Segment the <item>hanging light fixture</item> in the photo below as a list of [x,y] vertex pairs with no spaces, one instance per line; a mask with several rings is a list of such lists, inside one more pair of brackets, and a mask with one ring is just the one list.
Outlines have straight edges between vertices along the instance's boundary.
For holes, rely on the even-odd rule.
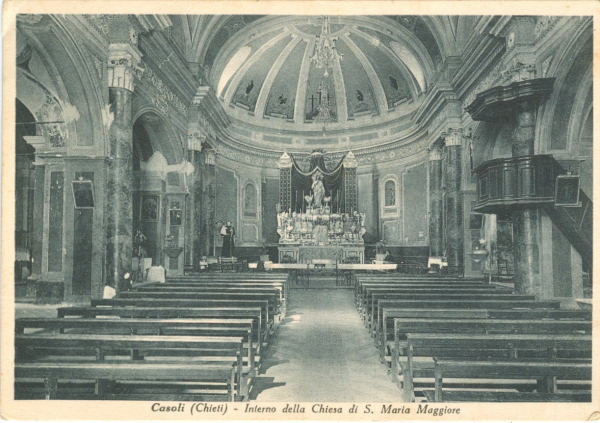
[[325,77],[321,82],[319,87],[320,95],[320,103],[318,107],[317,106],[318,113],[314,120],[317,122],[322,122],[323,124],[332,120],[331,113],[327,82]]
[[321,33],[317,37],[315,44],[314,53],[311,60],[315,65],[317,69],[324,69],[324,77],[329,76],[329,68],[332,67],[336,60],[342,60],[343,55],[337,52],[336,45],[337,37],[332,37],[330,32],[329,19],[328,15],[322,17]]

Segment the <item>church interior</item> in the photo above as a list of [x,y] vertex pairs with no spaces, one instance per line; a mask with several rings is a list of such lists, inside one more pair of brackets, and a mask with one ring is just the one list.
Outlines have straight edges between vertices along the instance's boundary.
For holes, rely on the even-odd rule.
[[21,15],[17,17],[15,127],[15,399],[121,399],[201,401],[319,401],[416,402],[493,401],[589,402],[591,398],[591,348],[593,149],[593,20],[591,16],[259,15]]

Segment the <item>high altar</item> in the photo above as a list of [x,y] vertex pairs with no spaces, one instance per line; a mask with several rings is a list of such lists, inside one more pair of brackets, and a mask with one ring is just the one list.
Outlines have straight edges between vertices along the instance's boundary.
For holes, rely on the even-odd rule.
[[356,174],[357,160],[351,151],[344,156],[333,170],[326,170],[322,151],[313,151],[308,169],[302,169],[293,157],[284,152],[279,161],[280,177],[280,199],[277,217],[279,239],[279,263],[309,263],[318,260],[329,260],[335,263],[364,263],[364,242],[362,237],[366,231],[364,226],[365,215],[357,210],[357,178]]

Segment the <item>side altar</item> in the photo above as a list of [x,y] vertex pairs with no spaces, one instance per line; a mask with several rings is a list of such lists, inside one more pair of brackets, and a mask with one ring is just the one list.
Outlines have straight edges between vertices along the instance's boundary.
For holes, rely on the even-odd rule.
[[284,152],[279,162],[280,174],[280,200],[277,217],[277,231],[280,237],[278,251],[279,263],[313,263],[326,260],[335,263],[364,263],[364,253],[365,215],[357,211],[356,157],[349,151],[331,171],[326,169],[322,151],[314,151],[311,155],[308,169],[302,169],[294,159]]

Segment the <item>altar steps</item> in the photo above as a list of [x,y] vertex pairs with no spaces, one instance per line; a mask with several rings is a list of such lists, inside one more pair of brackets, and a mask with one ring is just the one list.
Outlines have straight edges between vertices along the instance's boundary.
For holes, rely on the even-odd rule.
[[308,288],[307,288],[305,284],[301,282],[299,283],[292,283],[290,287],[291,289],[352,289],[352,286],[338,286],[336,283],[336,276],[326,275],[322,275],[311,273],[310,276],[310,282]]

